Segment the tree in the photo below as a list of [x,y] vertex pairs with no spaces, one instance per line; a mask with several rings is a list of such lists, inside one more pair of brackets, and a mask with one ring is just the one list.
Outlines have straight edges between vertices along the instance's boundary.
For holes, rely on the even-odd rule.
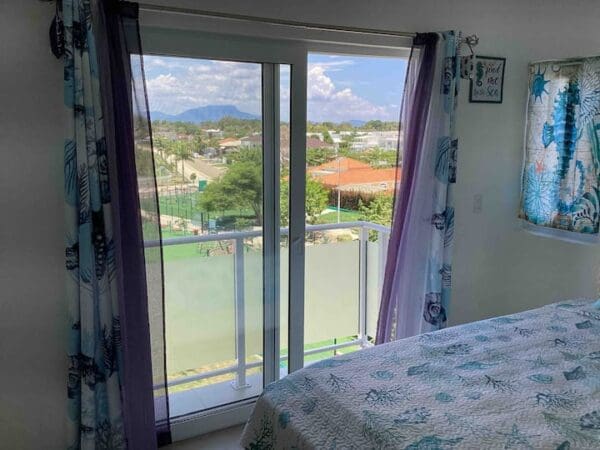
[[144,147],[135,152],[136,169],[138,176],[147,177],[154,177],[154,169],[153,156],[150,148],[146,148]]
[[[379,194],[372,200],[366,204],[359,200],[359,204],[360,220],[387,226],[391,225],[393,210],[393,196],[386,194]],[[376,240],[376,233],[371,230],[369,239],[372,241]]]
[[158,136],[153,137],[153,143],[154,147],[159,153],[163,159],[164,159],[167,152],[168,154],[167,149],[170,143],[166,138],[156,135]]
[[281,178],[280,183],[280,226],[289,226],[289,181],[285,178]]
[[359,203],[360,220],[362,220],[387,226],[391,225],[393,204],[393,196],[386,194],[379,194],[372,200],[365,205],[361,200]]
[[209,184],[203,193],[199,195],[198,208],[204,211],[211,212],[224,211],[230,209],[252,209],[255,214],[258,224],[262,224],[262,175],[261,166],[253,163],[245,162],[237,162],[232,164],[227,172],[219,179]]
[[361,153],[356,157],[359,159],[368,163],[373,167],[387,167],[387,168],[396,166],[398,158],[398,154],[396,150],[387,150],[379,148],[375,148]]
[[[311,224],[315,224],[321,212],[327,207],[328,201],[328,191],[322,184],[307,175],[306,184],[306,221]],[[280,224],[283,226],[289,226],[289,181],[286,179],[281,179],[280,184]]]
[[314,224],[323,210],[327,207],[328,201],[328,191],[322,184],[311,177],[307,175],[306,184],[306,219],[309,224]]
[[335,150],[326,148],[309,148],[306,153],[306,157],[308,166],[317,166],[325,163],[335,159]]
[[175,156],[176,160],[181,162],[181,168],[182,178],[185,182],[184,161],[192,159],[192,150],[189,142],[180,140],[178,140],[173,142],[172,154]]
[[247,148],[243,148],[236,152],[229,154],[228,157],[232,164],[235,163],[243,163],[241,162],[252,163],[258,167],[262,166],[262,147],[249,147]]
[[356,131],[353,131],[352,134],[348,135],[343,135],[341,143],[340,141],[339,147],[340,151],[345,150],[350,150],[353,142],[356,137]]

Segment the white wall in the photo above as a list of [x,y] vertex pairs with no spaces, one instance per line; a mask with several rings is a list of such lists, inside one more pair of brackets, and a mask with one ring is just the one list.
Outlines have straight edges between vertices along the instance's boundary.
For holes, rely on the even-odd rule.
[[[521,153],[528,60],[600,54],[600,7],[595,0],[536,0],[376,1],[352,0],[305,1],[177,0],[171,4],[232,12],[306,21],[412,31],[425,31],[455,28],[481,37],[480,54],[507,57],[504,104],[498,105],[476,105],[466,102],[466,82],[461,96],[459,130],[460,143],[457,203],[454,292],[451,320],[456,323],[529,308],[561,298],[596,295],[600,250],[536,237],[517,230],[515,218],[518,206]],[[52,7],[38,1],[0,1],[0,152],[0,287],[0,446],[12,444],[6,448],[63,448],[66,382],[64,334],[61,151],[62,65],[51,57],[47,44],[47,29]],[[483,213],[472,214],[473,194],[483,193]]]
[[36,1],[2,1],[0,5],[0,448],[15,449],[66,448],[64,437],[66,410],[66,368],[64,304],[62,176],[62,64],[50,54],[47,42],[49,20],[53,6]]

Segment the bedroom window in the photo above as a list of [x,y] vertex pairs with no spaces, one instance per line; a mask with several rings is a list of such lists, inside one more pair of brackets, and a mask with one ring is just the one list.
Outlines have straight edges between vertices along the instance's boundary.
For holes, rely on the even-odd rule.
[[398,146],[398,121],[407,54],[400,46],[371,46],[252,38],[148,27],[142,29],[148,92],[154,137],[165,270],[165,321],[167,371],[173,435],[174,440],[245,421],[254,400],[268,383],[317,360],[369,346],[374,335],[391,212],[392,193],[397,176]]
[[599,203],[600,147],[600,137],[598,91],[592,80],[597,80],[600,69],[598,58],[584,58],[575,60],[549,61],[530,64],[525,151],[522,179],[520,216],[524,228],[534,233],[580,243],[598,243],[600,227]]

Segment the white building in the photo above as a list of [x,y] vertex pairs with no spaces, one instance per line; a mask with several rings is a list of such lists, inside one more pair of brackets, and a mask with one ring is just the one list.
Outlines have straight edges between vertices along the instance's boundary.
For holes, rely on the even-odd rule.
[[223,133],[222,130],[218,129],[207,129],[202,131],[208,135],[209,138],[221,138],[223,137]]
[[370,131],[368,132],[358,132],[352,141],[351,146],[352,150],[365,150],[374,148],[378,148],[388,150],[394,150],[397,148],[398,140],[398,131]]

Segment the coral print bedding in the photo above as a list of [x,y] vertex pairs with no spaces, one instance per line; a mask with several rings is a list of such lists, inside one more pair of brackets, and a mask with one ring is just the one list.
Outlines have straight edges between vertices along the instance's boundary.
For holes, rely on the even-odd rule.
[[410,450],[475,449],[600,449],[600,308],[588,300],[575,300],[562,302],[518,314],[500,317],[428,333],[315,363],[267,386],[244,430],[242,445],[248,449],[403,449]]

